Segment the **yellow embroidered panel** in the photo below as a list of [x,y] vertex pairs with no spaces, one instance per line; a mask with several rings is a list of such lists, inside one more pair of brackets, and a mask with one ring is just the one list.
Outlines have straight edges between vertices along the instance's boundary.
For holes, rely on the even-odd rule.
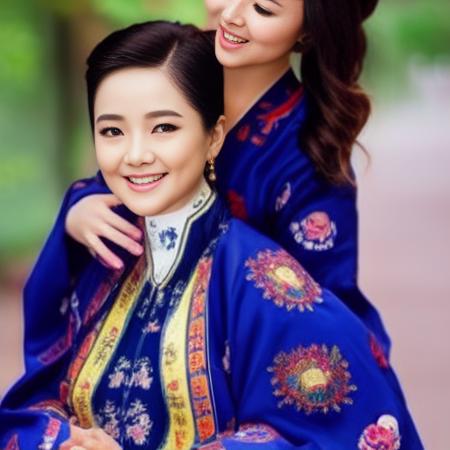
[[162,382],[165,389],[170,420],[168,432],[163,448],[165,450],[179,450],[190,449],[196,440],[196,435],[202,443],[216,434],[216,428],[208,375],[208,367],[206,345],[206,295],[211,267],[211,258],[202,258],[182,297],[177,309],[169,320],[165,333],[161,369]]
[[190,404],[189,389],[186,373],[186,333],[191,299],[197,275],[195,273],[183,294],[177,309],[167,325],[163,339],[161,373],[169,415],[169,428],[163,448],[165,450],[180,450],[192,448],[195,438],[195,431],[193,415]]
[[95,422],[92,404],[92,397],[96,387],[101,378],[106,367],[118,344],[129,314],[133,309],[134,305],[137,300],[142,287],[145,271],[145,258],[141,257],[126,280],[107,317],[90,352],[85,361],[74,384],[72,394],[72,399],[71,404],[81,427],[90,427],[95,426]]

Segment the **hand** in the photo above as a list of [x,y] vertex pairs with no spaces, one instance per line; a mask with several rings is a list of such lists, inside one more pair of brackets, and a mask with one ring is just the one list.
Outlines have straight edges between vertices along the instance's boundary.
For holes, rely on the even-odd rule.
[[125,249],[134,255],[139,256],[143,251],[143,247],[139,242],[142,238],[142,233],[138,228],[127,221],[111,210],[111,208],[120,204],[120,200],[112,194],[94,194],[84,198],[71,207],[67,215],[65,225],[66,232],[75,240],[87,247],[90,252],[93,256],[98,257],[101,262],[107,266],[116,269],[121,269],[124,263],[104,244],[100,238],[106,238],[112,242]]
[[96,428],[84,429],[70,423],[70,438],[63,443],[58,449],[60,450],[121,450],[121,448],[115,440],[100,428]]

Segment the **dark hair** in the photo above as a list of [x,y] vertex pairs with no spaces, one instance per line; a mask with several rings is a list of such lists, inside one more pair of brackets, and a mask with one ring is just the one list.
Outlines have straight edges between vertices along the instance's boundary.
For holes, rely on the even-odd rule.
[[193,108],[201,115],[205,128],[209,130],[213,127],[224,110],[223,89],[223,69],[216,59],[214,51],[214,35],[210,32],[204,32],[192,25],[186,25],[163,21],[154,21],[133,25],[110,34],[94,48],[87,60],[88,68],[86,74],[89,113],[92,128],[94,128],[94,104],[96,92],[101,81],[112,72],[122,69],[132,67],[153,68],[164,67],[171,78],[183,93]]
[[361,72],[366,51],[366,37],[362,26],[363,22],[375,9],[378,0],[313,0],[304,2],[305,20],[301,67],[301,74],[308,101],[308,114],[300,133],[300,139],[302,146],[312,159],[321,174],[335,184],[353,183],[353,178],[350,160],[352,148],[370,113],[370,101],[359,85],[358,80]]

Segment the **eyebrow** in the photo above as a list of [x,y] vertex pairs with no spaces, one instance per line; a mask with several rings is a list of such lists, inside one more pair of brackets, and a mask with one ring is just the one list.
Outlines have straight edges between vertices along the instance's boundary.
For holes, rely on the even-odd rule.
[[[176,111],[170,110],[157,110],[146,113],[144,117],[148,119],[151,118],[168,117],[166,116],[179,117],[184,117]],[[116,114],[102,114],[96,119],[96,123],[109,120],[121,121],[125,120],[123,116]]]

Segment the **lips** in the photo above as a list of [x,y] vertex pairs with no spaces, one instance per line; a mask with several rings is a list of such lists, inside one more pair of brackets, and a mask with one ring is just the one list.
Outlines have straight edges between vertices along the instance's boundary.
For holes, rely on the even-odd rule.
[[220,30],[219,34],[221,46],[225,48],[230,49],[239,48],[249,42],[248,40],[229,31],[222,26],[220,26]]
[[126,176],[125,178],[129,187],[134,191],[139,192],[146,192],[151,190],[157,187],[163,180],[167,173],[161,173],[157,174],[133,175]]

